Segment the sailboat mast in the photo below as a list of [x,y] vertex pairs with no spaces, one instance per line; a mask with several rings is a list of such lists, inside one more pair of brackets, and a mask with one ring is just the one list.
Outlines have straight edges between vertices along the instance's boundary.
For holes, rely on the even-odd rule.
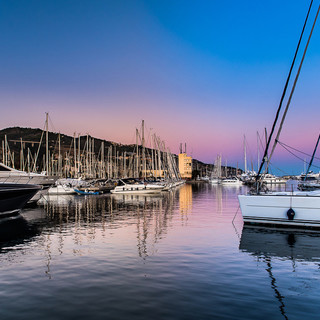
[[76,176],[77,168],[76,153],[76,132],[74,132],[74,173],[73,177],[75,178]]
[[257,168],[259,171],[259,165],[260,161],[259,157],[260,159],[259,148],[259,133],[257,130],[257,162],[258,168]]
[[78,133],[78,167],[77,178],[79,178],[80,172],[81,160],[80,156],[81,158],[80,150],[81,146],[80,141],[80,133]]
[[23,145],[23,141],[21,136],[20,140],[21,144],[20,159],[20,170],[22,170],[23,172],[24,168],[24,158]]
[[61,177],[61,146],[60,133],[59,131],[58,140],[58,150],[59,148],[58,153],[58,176]]
[[290,94],[281,120],[275,141],[266,166],[266,170],[267,170],[270,162],[270,158],[271,158],[274,152],[276,146],[279,140],[280,134],[282,130],[283,124],[286,117],[287,112],[296,86],[305,57],[310,41],[315,25],[320,9],[320,5],[319,5],[310,33],[306,44],[305,47],[299,66]]
[[247,173],[247,163],[246,148],[246,138],[244,134],[244,165],[245,173]]
[[144,128],[144,120],[142,120],[142,154],[143,170],[143,177],[146,178],[146,166],[145,149],[145,145]]
[[312,155],[308,168],[305,174],[304,181],[306,180],[307,176],[308,173],[313,161],[319,142],[320,138],[320,134],[317,140],[317,142]]
[[46,173],[49,174],[49,149],[48,128],[48,113],[46,113]]
[[271,143],[271,139],[275,130],[276,124],[278,120],[282,106],[284,98],[285,97],[292,71],[296,60],[297,54],[299,50],[301,42],[304,32],[308,19],[312,4],[313,1],[311,1],[306,18],[304,24],[298,43],[292,63],[288,74],[283,92],[280,101],[277,111],[275,119],[268,139],[262,159],[256,178],[256,181],[258,181],[260,177],[260,174],[267,158],[268,151],[270,143]]
[[140,171],[139,168],[140,170],[139,166],[140,168],[139,157],[139,153],[138,138],[138,129],[136,129],[136,175],[137,179],[139,176],[139,172]]

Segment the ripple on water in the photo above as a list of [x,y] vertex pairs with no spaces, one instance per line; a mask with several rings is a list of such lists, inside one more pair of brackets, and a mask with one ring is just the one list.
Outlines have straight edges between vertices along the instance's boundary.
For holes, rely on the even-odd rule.
[[[243,227],[240,211],[231,224],[238,208],[237,194],[244,188],[231,189],[205,184],[183,186],[175,191],[155,197],[142,196],[116,197],[106,195],[95,197],[69,197],[63,201],[56,197],[43,203],[37,208],[24,210],[19,233],[9,232],[11,239],[3,239],[0,243],[0,277],[1,319],[160,319],[315,319],[320,298],[318,291],[320,246],[318,234],[281,232],[276,230],[268,231]],[[10,230],[0,223],[0,229]]]

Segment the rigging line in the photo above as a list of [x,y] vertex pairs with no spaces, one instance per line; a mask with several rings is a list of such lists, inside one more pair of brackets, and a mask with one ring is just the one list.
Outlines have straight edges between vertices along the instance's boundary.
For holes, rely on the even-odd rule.
[[[270,164],[272,165],[272,168],[273,166],[276,170],[280,171],[285,174],[288,174],[288,172],[281,169],[276,166],[271,162]],[[273,171],[271,170],[270,170],[271,172]]]
[[260,144],[261,148],[264,149],[264,145],[261,139],[261,137],[258,131],[258,137]]
[[305,178],[304,176],[304,181],[305,181],[307,177],[307,173],[309,172],[310,168],[312,165],[312,164],[314,157],[315,154],[319,143],[320,138],[320,134],[319,137],[318,137],[316,145],[314,149],[313,154],[310,161],[308,168],[306,171]]
[[310,41],[316,23],[320,8],[320,4],[319,6],[310,32],[303,54],[293,85],[290,94],[285,110],[282,117],[281,121],[276,138],[271,152],[266,165],[266,171],[268,168],[268,166],[271,158],[274,152],[276,146],[279,139],[280,134],[282,130],[283,124],[292,98],[296,85],[298,79],[301,71],[302,65],[304,61],[305,57]]
[[[292,152],[283,145],[281,143],[280,146],[281,146],[292,155],[298,159],[305,163],[307,163],[305,160],[299,157]],[[317,168],[320,169],[320,167],[313,164],[312,166]]]
[[274,132],[276,124],[278,120],[283,101],[285,96],[291,75],[299,49],[304,32],[309,15],[312,6],[313,0],[311,0],[311,1],[305,21],[303,27],[298,43],[294,56],[287,78],[283,92],[280,101],[274,122],[267,142],[260,166],[256,177],[256,182],[257,180],[258,182],[260,173],[267,158],[268,151],[272,136]]
[[[283,146],[286,146],[288,148],[293,149],[293,150],[302,154],[306,156],[311,157],[311,155],[309,154],[294,148],[282,142],[278,141],[279,144]],[[320,160],[320,158],[315,156],[314,158],[318,160]]]
[[49,114],[48,112],[48,116],[49,122],[50,123],[53,130],[51,131],[55,133],[57,132],[57,131],[53,123]]
[[303,159],[299,157],[291,151],[284,145],[280,143],[280,147],[281,146],[292,155],[298,159],[304,162],[305,163],[307,162]]

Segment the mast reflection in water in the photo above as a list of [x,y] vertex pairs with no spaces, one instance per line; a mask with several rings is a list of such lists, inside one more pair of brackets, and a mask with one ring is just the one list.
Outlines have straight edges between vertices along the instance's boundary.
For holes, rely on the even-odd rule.
[[7,319],[173,319],[290,319],[315,318],[320,297],[318,292],[319,280],[319,234],[244,228],[240,213],[235,217],[238,207],[237,194],[245,192],[244,187],[225,187],[201,183],[185,185],[171,192],[154,195],[51,196],[43,199],[39,207],[25,209],[20,217],[0,221],[0,264],[1,298],[0,319]]

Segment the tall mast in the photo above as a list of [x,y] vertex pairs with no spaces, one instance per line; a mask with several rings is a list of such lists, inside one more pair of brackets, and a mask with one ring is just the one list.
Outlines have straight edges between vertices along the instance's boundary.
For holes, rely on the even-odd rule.
[[246,149],[246,138],[244,134],[244,165],[245,173],[247,173],[247,164]]
[[[282,106],[287,90],[292,71],[295,64],[296,59],[304,32],[308,19],[312,4],[313,1],[311,1],[305,21],[303,27],[297,46],[292,63],[291,64],[290,70],[288,74],[284,88],[277,111],[276,115],[269,137],[268,137],[266,145],[260,166],[256,177],[257,182],[260,178],[260,174],[265,163],[267,160],[267,165],[265,166],[268,167],[270,161],[270,157],[268,160],[268,152],[269,146],[271,142],[271,139],[275,130],[276,124],[278,120]],[[289,106],[291,98],[289,96],[288,104],[287,102],[287,107]],[[301,63],[297,74],[298,75],[300,72]],[[285,113],[284,111],[283,120],[285,117],[286,111]],[[307,43],[308,45],[310,38],[310,36]],[[311,36],[313,28],[313,26],[310,35]],[[296,84],[297,77],[296,78],[295,82]],[[318,14],[318,12],[316,17],[317,19]],[[295,83],[294,85],[293,89],[295,87]],[[267,171],[267,168],[266,169],[265,171]],[[303,61],[304,57],[302,60]]]
[[28,147],[27,151],[28,149],[27,156],[27,167],[28,169],[27,168],[28,172],[27,170],[28,174],[30,171],[30,150]]
[[76,176],[77,168],[76,153],[77,155],[76,150],[76,132],[74,132],[74,173],[73,177],[75,178]]
[[81,156],[80,151],[81,153],[80,148],[81,148],[80,139],[80,133],[78,133],[78,167],[77,178],[79,178],[80,172],[81,160]]
[[59,147],[58,154],[58,176],[61,177],[61,142],[60,133],[59,131],[58,140],[58,149]]
[[21,145],[20,160],[20,170],[24,171],[24,158],[23,145],[23,141],[21,136],[20,141],[21,141]]
[[138,129],[136,129],[136,175],[137,179],[139,176],[139,172],[140,171],[139,168],[140,170],[139,166],[140,168],[139,157],[139,153],[138,138]]
[[124,166],[123,171],[123,177],[126,178],[127,177],[127,173],[126,158],[126,150],[123,155],[124,160],[123,163]]
[[146,178],[146,166],[145,149],[145,145],[144,128],[144,120],[142,120],[142,154],[143,170],[143,177]]
[[8,165],[8,148],[7,135],[5,135],[5,165]]
[[46,173],[49,174],[49,149],[48,128],[48,113],[46,113]]
[[89,141],[88,134],[87,134],[86,149],[86,176],[88,176],[89,170],[88,172],[89,164],[89,157],[88,159],[89,151],[88,147],[89,145]]
[[320,138],[320,134],[318,138],[317,141],[317,142],[312,155],[307,171],[305,173],[304,181],[306,180],[307,176],[308,173],[313,161],[319,142]]
[[282,130],[283,124],[286,117],[287,112],[296,86],[297,81],[299,77],[300,73],[304,60],[308,47],[318,16],[320,9],[320,5],[319,5],[313,24],[306,44],[296,75],[294,82],[292,86],[288,100],[284,111],[282,117],[278,130],[277,135],[270,154],[268,161],[266,165],[266,172],[268,169],[268,165],[269,167],[270,160],[274,152],[276,146],[279,140],[280,134]]
[[257,170],[259,170],[259,165],[260,161],[259,157],[260,159],[259,148],[259,133],[257,130],[257,163],[258,167]]
[[105,165],[104,158],[104,141],[102,141],[101,148],[101,165],[100,178],[105,178],[105,174],[104,165]]
[[94,146],[94,138],[92,138],[91,149],[92,150],[91,155],[91,159],[92,173],[94,176],[95,177],[96,177],[95,166],[95,161]]
[[5,165],[5,148],[4,141],[2,141],[2,161]]

